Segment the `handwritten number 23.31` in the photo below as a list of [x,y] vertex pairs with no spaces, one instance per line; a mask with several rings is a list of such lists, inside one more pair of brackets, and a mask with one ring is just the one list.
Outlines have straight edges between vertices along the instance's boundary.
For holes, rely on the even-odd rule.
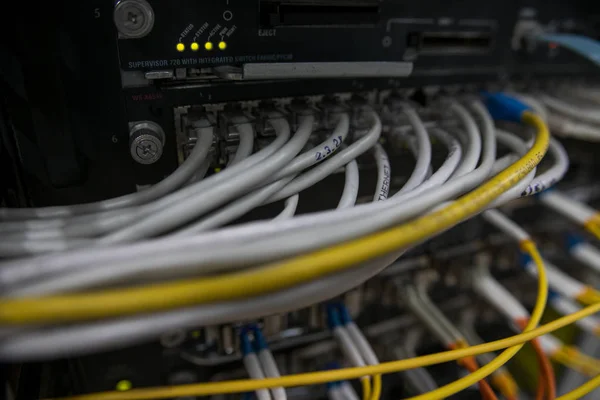
[[322,151],[317,151],[315,155],[316,156],[316,160],[319,161],[330,155],[330,154],[336,150],[341,146],[342,142],[342,136],[338,136],[333,139],[333,144],[334,148],[332,150],[328,145],[324,146]]

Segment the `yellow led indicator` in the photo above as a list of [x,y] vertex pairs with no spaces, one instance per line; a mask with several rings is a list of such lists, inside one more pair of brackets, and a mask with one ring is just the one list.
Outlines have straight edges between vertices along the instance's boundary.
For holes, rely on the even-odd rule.
[[221,168],[218,168],[218,167],[214,169],[214,171],[215,173],[219,173],[221,170]]
[[198,51],[199,49],[199,44],[195,42],[193,42],[190,47],[192,51]]
[[200,337],[201,336],[201,332],[197,330],[196,330],[192,332],[192,337],[196,339]]
[[225,50],[227,47],[227,43],[223,41],[219,42],[218,46],[220,50]]
[[178,43],[176,46],[177,51],[179,52],[183,52],[185,49],[185,45],[182,43]]
[[132,388],[132,384],[131,381],[127,380],[120,380],[116,385],[116,390],[119,391],[127,391],[131,389]]
[[208,50],[209,51],[213,49],[213,47],[214,47],[212,42],[206,42],[204,46],[206,50]]

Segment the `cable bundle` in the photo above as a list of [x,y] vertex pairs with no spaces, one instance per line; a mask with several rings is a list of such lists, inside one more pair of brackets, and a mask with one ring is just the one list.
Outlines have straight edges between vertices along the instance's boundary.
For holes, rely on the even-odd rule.
[[[545,123],[519,103],[502,95],[485,95],[494,118],[525,122],[538,130],[530,148],[507,166],[507,159],[496,159],[496,140],[522,151],[522,140],[496,132],[489,114],[480,101],[470,100],[466,106],[453,100],[447,107],[460,122],[467,140],[458,140],[440,130],[436,133],[450,150],[444,163],[434,174],[428,174],[431,157],[429,135],[417,112],[407,105],[401,111],[412,125],[418,145],[418,162],[405,187],[389,199],[383,199],[390,167],[377,144],[383,127],[380,118],[374,110],[365,113],[371,125],[366,134],[315,166],[316,154],[334,150],[328,145],[299,154],[308,141],[315,118],[307,116],[292,137],[288,122],[279,114],[272,114],[270,121],[278,135],[271,145],[253,155],[241,154],[222,172],[132,209],[113,206],[88,214],[87,208],[3,211],[2,231],[11,234],[13,243],[23,240],[22,254],[44,250],[56,253],[4,262],[0,269],[0,283],[5,294],[0,303],[0,321],[5,327],[0,333],[0,357],[7,359],[46,358],[129,344],[152,338],[168,328],[216,324],[280,313],[332,298],[360,284],[389,265],[407,249],[489,208],[533,192],[561,178],[565,166],[554,168],[551,176],[535,176],[535,168],[545,154],[550,142]],[[600,310],[596,304],[537,330],[547,297],[547,280],[542,260],[534,246],[523,245],[535,262],[539,284],[538,300],[522,335],[495,342],[413,359],[357,368],[251,381],[211,383],[164,389],[144,389],[123,393],[102,394],[103,398],[154,398],[239,392],[358,378],[459,359],[512,346],[493,361],[456,382],[417,398],[444,398],[485,378],[519,351],[523,343]],[[356,190],[347,188],[337,210],[216,229],[258,205],[281,199],[292,199],[301,191],[345,165],[347,184],[356,183],[353,159],[373,148],[380,176],[373,203],[354,206]],[[347,135],[349,117],[341,114],[331,140],[334,145]],[[169,281],[131,288],[102,288],[115,283],[160,281]],[[560,163],[561,145],[553,145],[553,156]],[[40,235],[29,236],[34,228]]]

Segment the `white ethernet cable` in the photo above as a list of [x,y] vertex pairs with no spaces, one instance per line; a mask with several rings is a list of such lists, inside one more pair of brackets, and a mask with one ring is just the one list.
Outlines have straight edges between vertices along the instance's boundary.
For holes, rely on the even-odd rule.
[[[176,206],[158,210],[144,219],[109,234],[100,239],[97,243],[110,244],[128,242],[150,236],[154,236],[175,228],[195,218],[242,193],[251,187],[266,179],[294,158],[301,150],[309,139],[314,122],[314,117],[310,116],[305,118],[291,140],[282,147],[279,151],[260,163],[260,169],[253,168],[239,173],[230,179],[221,179],[208,190],[190,198],[183,199]],[[289,123],[283,118],[270,120],[277,132],[289,131]],[[248,158],[231,168],[242,165]],[[200,183],[209,181],[205,180]]]
[[[263,296],[243,302],[202,307],[195,307],[174,312],[160,313],[145,317],[126,318],[117,320],[71,327],[67,329],[55,328],[39,331],[30,331],[0,343],[0,357],[5,358],[28,358],[33,359],[51,357],[55,354],[72,354],[77,351],[84,352],[93,351],[91,347],[102,348],[108,346],[124,346],[138,341],[140,337],[144,340],[150,339],[169,326],[195,326],[202,324],[221,323],[230,318],[237,319],[281,312],[287,307],[297,308],[329,298],[345,291],[378,272],[396,257],[390,257],[385,260],[368,263],[364,266],[341,274],[294,288],[285,293]],[[122,335],[122,332],[136,332],[135,337]],[[321,298],[315,297],[319,287],[323,288],[320,294]],[[230,313],[235,310],[236,316]],[[76,343],[82,346],[72,346]]]
[[284,208],[273,220],[274,222],[286,219],[292,218],[296,212],[299,201],[299,194],[296,194],[286,199]]
[[[42,280],[38,285],[33,285],[23,289],[8,290],[6,295],[16,294],[23,295],[29,293],[34,294],[73,290],[105,283],[122,281],[127,271],[122,268],[118,273],[109,274],[104,270],[97,270],[92,273],[80,274],[76,273],[53,279]],[[194,232],[199,232],[226,223],[248,211],[255,206],[260,205],[272,193],[279,189],[292,178],[284,178],[230,204],[216,213],[189,228],[180,231],[172,236],[186,236]],[[358,197],[359,173],[357,164],[355,159],[346,166],[346,177],[343,194],[338,205],[338,210],[354,206]],[[389,163],[382,162],[377,174],[381,176],[390,173]],[[155,273],[145,274],[145,279],[152,278],[157,279],[161,277]],[[379,156],[387,159],[385,152],[382,148]],[[379,196],[387,195],[387,191],[379,190]],[[273,185],[279,185],[273,189]]]
[[[238,146],[234,155],[228,162],[227,166],[232,166],[238,163],[242,160],[248,158],[252,154],[254,145],[254,132],[251,130],[238,130],[239,138],[239,142]],[[238,117],[234,117],[231,122],[234,124],[242,123],[246,123],[246,118],[243,118],[244,121],[240,121]]]
[[[280,377],[280,373],[274,358],[260,329],[257,325],[252,325],[251,329],[254,337],[254,342],[260,363],[267,378],[276,378]],[[270,389],[270,391],[274,400],[286,400],[287,396],[285,388],[281,387],[277,387]]]
[[600,124],[600,110],[593,108],[583,109],[564,102],[554,97],[544,94],[540,94],[538,97],[550,110],[574,119],[578,121],[583,121],[592,124]]
[[600,272],[600,249],[588,243],[581,238],[575,235],[568,235],[567,240],[567,246],[569,254],[574,258],[583,264],[597,272]]
[[[81,268],[93,266],[95,262],[111,265],[110,259],[123,261],[126,254],[135,254],[130,262],[143,265],[157,260],[169,250],[170,255],[177,254],[175,258],[161,259],[159,265],[170,264],[178,258],[183,265],[186,256],[185,247],[189,245],[195,259],[201,249],[200,242],[205,242],[216,255],[215,244],[238,242],[235,247],[246,252],[241,246],[245,238],[266,239],[264,235],[281,234],[283,229],[295,230],[301,228],[312,229],[324,219],[328,222],[333,222],[326,217],[342,222],[348,219],[357,222],[350,227],[358,228],[362,226],[357,220],[365,219],[365,223],[376,225],[379,229],[382,223],[386,225],[398,220],[389,221],[390,213],[379,213],[374,216],[379,221],[373,221],[373,217],[365,218],[364,212],[375,207],[371,205],[360,205],[354,208],[334,213],[317,213],[307,216],[303,216],[275,224],[257,223],[221,230],[208,236],[200,236],[174,242],[160,240],[141,244],[134,244],[127,246],[113,246],[110,253],[100,249],[89,249],[85,251],[74,251],[70,257],[68,253],[61,254],[60,260],[54,263],[55,256],[47,256],[21,261],[16,268],[7,268],[10,263],[5,264],[0,273],[0,282],[13,283],[33,277],[44,277],[42,270],[54,273],[76,267]],[[486,151],[484,155],[484,163],[473,173],[454,181],[452,194],[459,193],[476,183],[485,177],[492,166],[495,152],[495,141],[490,137],[494,131],[485,130],[486,136]],[[415,208],[409,215],[426,210],[430,202],[427,196],[435,194],[433,200],[437,202],[440,198],[438,193],[449,186],[429,188],[420,198],[403,203]],[[376,203],[379,207],[397,215],[397,209],[390,207],[400,203],[405,198],[399,196],[396,201]],[[155,253],[142,263],[137,263],[141,254],[147,254],[147,252]],[[231,253],[232,247],[228,246],[227,253],[227,264],[235,263]],[[347,238],[353,237],[343,230],[336,229],[332,234],[343,235]],[[271,252],[260,250],[260,256],[263,260],[266,253],[273,255],[273,246],[267,245]],[[251,261],[245,255],[243,262]],[[263,234],[259,234],[258,228],[262,229]],[[179,247],[175,252],[173,246]],[[333,240],[323,245],[335,242]],[[294,239],[291,243],[297,243]]]
[[195,146],[189,156],[176,171],[163,180],[147,189],[115,198],[92,203],[69,206],[59,206],[39,208],[22,208],[18,209],[8,208],[0,208],[0,220],[21,220],[33,218],[51,218],[64,217],[95,212],[101,212],[139,205],[160,198],[185,184],[198,170],[208,156],[213,140],[214,129],[207,120],[201,120],[196,123],[193,130],[196,136],[198,146]]
[[412,191],[422,183],[427,178],[427,174],[431,163],[431,143],[426,128],[415,110],[406,105],[402,109],[402,113],[406,116],[415,134],[416,142],[416,150],[417,150],[415,167],[412,173],[402,188],[398,191],[398,195]]
[[[299,192],[307,188],[324,179],[341,167],[347,164],[373,147],[378,141],[381,133],[381,129],[370,129],[367,134],[358,140],[308,171],[296,177],[275,195],[270,198],[267,203],[283,199]],[[373,121],[376,114],[371,111],[370,116]]]
[[[466,139],[464,157],[462,162],[452,176],[452,179],[461,177],[474,170],[480,158],[482,149],[481,135],[477,134],[478,129],[475,121],[466,108],[456,102],[450,105],[450,109],[461,121],[465,125]],[[479,116],[483,118],[484,128],[487,129],[493,128],[493,124],[486,109],[482,109],[483,105],[477,102],[473,102],[472,106]]]
[[[565,137],[571,137],[582,140],[593,141],[600,141],[600,128],[588,123],[581,123],[579,118],[574,118],[577,120],[571,120],[568,113],[564,113],[565,117],[555,112],[548,112],[545,105],[539,100],[531,95],[519,93],[513,93],[515,97],[528,105],[547,122],[551,131],[556,134]],[[560,102],[554,105],[561,106],[568,103]]]
[[373,201],[383,201],[388,199],[391,180],[391,168],[388,156],[384,149],[380,144],[376,144],[373,149],[375,159],[378,171],[376,189],[373,197]]
[[[243,357],[243,362],[248,374],[251,379],[265,379],[265,374],[261,367],[258,356],[256,354],[251,343],[246,330],[243,328],[240,334],[241,346]],[[268,389],[260,389],[255,391],[258,400],[271,400],[271,395]]]
[[[255,166],[281,149],[289,139],[290,131],[285,129],[277,131],[278,135],[268,146],[233,166],[219,173],[201,181],[188,186],[143,206],[132,209],[117,210],[113,212],[78,216],[68,220],[55,220],[51,223],[59,225],[53,229],[48,229],[44,234],[59,237],[65,236],[74,237],[96,236],[124,226],[148,214],[166,207],[172,206],[183,199],[207,191],[219,181],[230,179],[240,173]],[[239,131],[249,130],[254,131],[250,124],[242,124],[237,127]],[[208,145],[212,144],[212,140]]]
[[357,200],[359,187],[359,171],[357,161],[353,160],[345,166],[345,182],[343,191],[340,199],[337,206],[337,209],[342,209],[352,207],[354,206]]
[[[344,292],[359,283],[376,274],[400,254],[394,254],[384,260],[370,262],[359,268],[314,282],[293,288],[286,292],[263,296],[241,302],[234,302],[208,306],[197,307],[171,312],[159,313],[146,317],[127,318],[99,323],[90,323],[73,327],[45,329],[40,331],[27,331],[0,343],[0,357],[7,359],[34,359],[55,357],[59,355],[87,352],[109,347],[124,346],[143,340],[150,340],[169,326],[190,327],[200,324],[213,324],[224,323],[230,319],[255,318],[268,314],[284,312],[288,307],[299,308],[330,298]],[[490,144],[494,149],[494,143],[485,142],[489,152]],[[121,332],[129,332],[133,335],[123,336]]]

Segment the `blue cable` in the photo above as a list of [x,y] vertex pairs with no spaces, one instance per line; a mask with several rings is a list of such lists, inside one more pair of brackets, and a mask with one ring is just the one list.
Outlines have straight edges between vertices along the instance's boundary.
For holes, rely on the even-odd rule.
[[583,238],[577,235],[573,234],[567,234],[566,237],[566,246],[568,250],[568,251],[572,251],[574,248],[578,246],[584,242]]
[[511,122],[520,123],[522,119],[523,113],[530,110],[531,108],[517,99],[502,93],[498,93],[482,92],[481,94],[488,109],[491,115],[494,120],[510,121]]
[[352,318],[347,308],[344,303],[340,302],[336,304],[341,320],[342,325],[346,325],[352,322],[353,322]]
[[248,328],[244,326],[241,330],[240,335],[241,347],[242,355],[245,356],[249,354],[254,353],[254,350],[252,344],[248,335]]
[[327,317],[327,321],[330,329],[334,330],[333,329],[342,325],[340,314],[338,308],[335,304],[331,303],[326,306]]
[[598,66],[600,66],[600,42],[585,36],[570,34],[543,34],[536,37],[537,40],[549,43],[557,44],[582,56],[589,60]]
[[530,255],[522,252],[519,258],[520,265],[525,269],[533,260],[531,256]]
[[257,324],[252,324],[250,327],[253,333],[254,337],[254,344],[257,352],[258,351],[259,352],[268,348],[268,346],[265,338],[261,330]]

